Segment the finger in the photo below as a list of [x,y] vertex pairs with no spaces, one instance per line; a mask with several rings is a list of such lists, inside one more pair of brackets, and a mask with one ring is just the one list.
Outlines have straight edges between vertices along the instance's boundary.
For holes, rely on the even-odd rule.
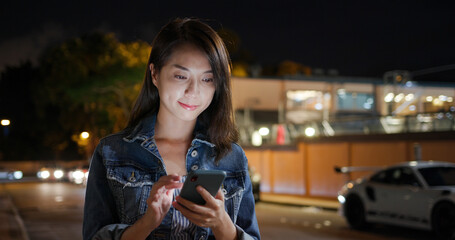
[[219,189],[219,190],[216,195],[215,198],[220,200],[224,202],[224,194],[222,190],[223,189]]
[[181,178],[182,177],[176,174],[172,174],[170,175],[166,175],[159,178],[158,182],[175,182],[180,181]]
[[174,189],[178,188],[178,189],[182,188],[183,184],[182,182],[171,182],[164,185],[164,186],[167,190]]
[[202,211],[203,207],[202,205],[199,205],[188,200],[180,196],[177,196],[176,199],[177,202],[184,207],[189,210],[193,212],[201,213],[200,212]]
[[[182,201],[174,201],[172,204],[176,210],[180,211],[182,214],[184,216],[189,220],[197,225],[204,219],[204,214],[199,213],[194,211],[183,204]],[[198,208],[201,207],[197,205],[182,198],[179,199],[182,200],[182,199],[190,203],[190,206],[192,203],[192,207]]]
[[196,189],[197,191],[202,197],[206,202],[205,206],[206,205],[213,205],[214,203],[214,199],[212,195],[204,188],[201,186],[197,186]]

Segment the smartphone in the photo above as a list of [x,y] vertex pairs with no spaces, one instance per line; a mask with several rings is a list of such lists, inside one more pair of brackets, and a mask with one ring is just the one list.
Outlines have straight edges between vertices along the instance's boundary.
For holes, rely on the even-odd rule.
[[222,184],[226,176],[226,172],[219,170],[197,170],[189,173],[186,178],[183,186],[180,193],[181,197],[190,201],[197,204],[204,205],[205,201],[199,193],[197,192],[196,187],[199,185],[206,189],[212,196],[216,196],[216,195]]

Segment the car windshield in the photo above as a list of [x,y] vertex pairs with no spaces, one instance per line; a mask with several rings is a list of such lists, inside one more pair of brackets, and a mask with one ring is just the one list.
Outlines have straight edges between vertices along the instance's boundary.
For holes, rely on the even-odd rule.
[[430,168],[423,168],[419,169],[419,171],[429,186],[455,186],[455,167],[432,167]]

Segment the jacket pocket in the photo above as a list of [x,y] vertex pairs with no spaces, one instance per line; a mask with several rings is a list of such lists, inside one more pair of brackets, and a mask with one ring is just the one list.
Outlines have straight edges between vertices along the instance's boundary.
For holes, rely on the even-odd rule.
[[240,205],[245,187],[245,183],[244,179],[247,172],[241,171],[239,172],[227,172],[227,175],[223,183],[223,189],[225,201],[225,207],[227,212],[235,224],[238,214]]
[[145,212],[147,208],[147,204],[146,202],[153,184],[156,180],[156,174],[152,175],[152,173],[132,163],[123,162],[112,164],[113,165],[106,164],[107,174],[110,186],[112,189],[117,206],[119,215],[123,223],[132,224],[140,218]]

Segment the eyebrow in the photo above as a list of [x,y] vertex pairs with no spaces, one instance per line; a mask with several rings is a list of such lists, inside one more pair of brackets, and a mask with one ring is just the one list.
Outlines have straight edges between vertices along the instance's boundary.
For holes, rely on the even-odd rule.
[[[191,71],[187,68],[177,64],[175,64],[171,65],[179,69],[186,71]],[[209,71],[205,71],[204,73],[213,73],[213,71],[211,70],[207,70]]]

